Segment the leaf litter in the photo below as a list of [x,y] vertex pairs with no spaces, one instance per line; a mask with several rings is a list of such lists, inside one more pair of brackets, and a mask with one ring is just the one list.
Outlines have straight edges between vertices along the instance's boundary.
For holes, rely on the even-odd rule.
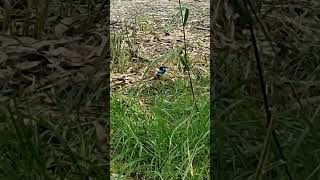
[[[176,1],[161,0],[157,1],[144,0],[132,1],[123,0],[125,1],[111,1],[111,34],[123,34],[127,40],[123,44],[123,48],[128,49],[133,52],[133,56],[129,57],[128,67],[130,67],[130,73],[126,72],[118,72],[117,68],[112,68],[113,79],[114,83],[113,88],[117,89],[147,86],[153,83],[140,78],[145,76],[145,67],[149,67],[148,77],[152,76],[160,65],[162,63],[166,64],[170,69],[166,74],[167,79],[174,81],[180,78],[184,78],[184,72],[178,60],[179,56],[177,49],[181,49],[184,45],[183,38],[183,31],[181,25],[181,19],[179,9],[179,3]],[[191,76],[194,78],[204,76],[208,77],[209,67],[209,1],[205,0],[196,1],[192,0],[182,0],[183,7],[188,7],[190,10],[190,14],[186,28],[187,51],[194,64],[192,73],[197,72]],[[207,72],[201,74],[204,69]]]
[[[66,127],[64,131],[69,131],[73,133],[69,123],[84,124],[89,124],[95,134],[101,155],[105,154],[106,146],[104,104],[103,97],[105,89],[106,76],[105,65],[105,51],[107,44],[107,39],[105,32],[106,12],[104,8],[96,14],[89,16],[86,10],[88,6],[83,6],[83,2],[79,2],[76,6],[74,11],[80,11],[68,14],[64,14],[59,8],[61,4],[56,5],[53,3],[66,3],[63,1],[50,1],[48,12],[48,19],[43,18],[46,21],[44,29],[38,32],[36,25],[39,17],[35,8],[28,9],[24,1],[18,1],[10,8],[15,15],[10,17],[14,23],[9,22],[9,26],[1,26],[0,39],[0,107],[1,115],[9,114],[9,108],[18,106],[28,118],[24,118],[24,123],[29,126],[32,119],[42,119],[50,123],[58,123]],[[0,25],[5,23],[3,17],[8,15],[0,11]],[[99,156],[97,162],[104,163],[105,159]],[[49,147],[50,152],[56,150],[53,148]],[[96,4],[99,9],[101,4]],[[17,106],[12,102],[17,101]]]

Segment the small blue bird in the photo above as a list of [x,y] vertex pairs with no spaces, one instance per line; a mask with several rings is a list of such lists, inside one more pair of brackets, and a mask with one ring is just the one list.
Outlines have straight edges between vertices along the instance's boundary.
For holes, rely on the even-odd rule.
[[162,65],[159,67],[159,69],[156,74],[154,78],[157,79],[158,79],[166,73],[167,69],[168,68]]

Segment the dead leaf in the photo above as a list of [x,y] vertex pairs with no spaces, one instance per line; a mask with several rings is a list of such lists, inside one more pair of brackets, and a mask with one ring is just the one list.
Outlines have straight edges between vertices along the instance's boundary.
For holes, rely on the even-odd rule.
[[16,39],[12,38],[11,37],[6,35],[0,34],[0,44],[3,48],[4,47],[12,45],[18,45],[19,43]]
[[25,61],[27,62],[23,62],[16,65],[15,67],[21,70],[27,70],[35,67],[41,64],[43,62],[39,61]]
[[61,22],[63,24],[68,26],[73,24],[73,23],[77,21],[78,20],[74,17],[66,17],[62,19]]
[[59,24],[55,26],[55,34],[58,36],[60,36],[64,34],[69,28],[69,27],[60,23]]
[[30,45],[36,42],[37,40],[33,38],[24,36],[22,37],[17,38],[25,45]]
[[53,50],[51,55],[56,56],[63,56],[69,58],[79,58],[81,57],[78,53],[71,51],[64,47],[60,47],[58,48],[54,50]]
[[11,46],[7,48],[6,51],[8,55],[9,53],[16,54],[24,54],[22,53],[27,54],[32,53],[37,54],[36,50],[34,48],[19,46]]

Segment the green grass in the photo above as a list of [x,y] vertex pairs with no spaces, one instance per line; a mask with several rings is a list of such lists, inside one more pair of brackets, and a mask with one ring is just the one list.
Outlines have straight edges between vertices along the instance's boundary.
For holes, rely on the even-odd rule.
[[49,106],[44,104],[30,104],[24,99],[8,94],[4,90],[2,95],[10,98],[7,103],[2,104],[0,116],[0,130],[1,134],[0,139],[0,179],[23,179],[27,180],[42,179],[75,179],[104,178],[106,165],[105,154],[99,151],[98,144],[96,138],[96,131],[91,118],[99,119],[104,121],[104,112],[103,108],[89,111],[97,113],[90,116],[83,113],[84,109],[89,108],[93,105],[101,105],[100,101],[103,87],[95,83],[84,82],[77,84],[71,84],[64,90],[56,89],[55,94],[48,95],[52,98],[53,103]]
[[[13,72],[13,76],[2,82],[0,89],[0,179],[32,180],[84,179],[104,179],[106,175],[106,154],[100,150],[95,126],[93,121],[104,122],[105,118],[104,100],[105,88],[101,82],[105,81],[104,76],[88,78],[88,74],[80,74],[88,80],[75,82],[69,79],[61,79],[59,85],[43,90],[38,88],[31,92],[25,92],[24,80],[18,86],[12,85],[19,73],[25,73],[34,77],[35,88],[40,79],[45,78],[47,72],[43,74],[38,72],[44,72],[43,68],[30,72],[18,72],[10,68],[11,64],[2,63],[1,69],[9,68]],[[0,31],[11,36],[24,37],[32,37],[57,40],[61,37],[54,37],[54,31],[62,18],[86,14],[85,10],[91,9],[98,12],[98,8],[93,9],[93,5],[82,6],[89,2],[53,0],[55,1],[42,0],[36,1],[18,1],[8,4],[4,1],[4,7],[0,7],[1,25]],[[98,73],[104,72],[102,64],[97,64]],[[22,55],[20,59],[26,62],[30,60]],[[11,52],[9,56],[20,56],[19,51],[15,54]],[[59,15],[58,21],[53,19]],[[77,36],[76,32],[71,35]]]
[[[127,176],[136,176],[147,179],[179,179],[183,178],[190,179],[209,179],[209,173],[209,101],[208,94],[200,93],[197,98],[199,106],[199,112],[194,112],[192,106],[192,97],[188,89],[183,81],[178,81],[170,85],[159,86],[155,87],[156,92],[145,91],[137,95],[136,90],[131,89],[125,99],[113,92],[111,103],[111,119],[112,135],[111,148],[112,152],[111,171],[117,174],[123,174]],[[146,101],[142,107],[139,101]]]
[[[255,68],[255,64],[239,59],[225,58],[218,60],[217,82],[226,86],[217,86],[217,92],[219,99],[217,103],[217,136],[221,138],[218,142],[219,152],[218,158],[221,165],[217,171],[224,180],[251,180],[255,179],[255,172],[263,145],[263,141],[266,134],[265,119],[265,115],[260,88]],[[284,164],[287,163],[293,179],[299,179],[318,180],[320,176],[320,144],[318,143],[320,126],[319,122],[320,116],[319,112],[320,106],[316,104],[310,106],[310,102],[303,104],[302,109],[298,108],[293,108],[293,104],[297,103],[297,99],[293,96],[288,84],[277,80],[275,81],[274,91],[269,92],[268,96],[272,106],[272,116],[274,120],[274,125],[287,161],[285,162],[279,158],[278,151],[272,142],[268,155],[264,171],[264,180],[288,180],[287,176],[284,170]],[[319,79],[319,52],[313,49],[303,49],[297,52],[277,67],[277,72],[273,71],[271,64],[265,63],[266,77],[268,83],[272,88],[271,79],[276,78],[289,79],[296,91],[302,92],[298,97],[302,99],[313,95],[308,92],[309,84],[316,84],[316,79]],[[313,128],[308,127],[306,121],[311,121]],[[224,89],[232,89],[227,94]],[[252,80],[244,81],[247,77]],[[249,72],[246,77],[245,72]],[[241,85],[236,87],[237,83]]]
[[[0,90],[0,179],[32,180],[37,179],[105,179],[105,154],[99,151],[95,127],[91,121],[98,120],[104,121],[103,95],[105,90],[98,81],[104,80],[99,78],[97,82],[69,83],[59,89],[53,89],[49,92],[35,92],[34,97],[42,97],[46,93],[52,104],[39,103],[31,104],[23,97],[18,97],[9,86]],[[127,93],[112,91],[111,106],[111,173],[144,179],[209,179],[209,81],[209,77],[202,77],[194,82],[199,113],[194,111],[189,87],[183,79],[173,82],[163,79],[141,89],[130,88]],[[265,118],[256,74],[255,63],[245,58],[219,57],[217,61],[217,93],[219,98],[216,117],[219,154],[217,158],[221,165],[217,171],[222,175],[219,180],[253,180],[260,154],[265,133]],[[287,162],[280,161],[276,148],[272,144],[264,170],[264,180],[287,180],[283,165],[287,163],[291,174],[295,180],[319,180],[320,174],[320,133],[320,106],[306,103],[301,107],[291,109],[298,100],[293,97],[288,84],[282,83],[276,80],[275,86],[268,80],[268,85],[274,89],[268,95],[272,105],[276,128]],[[23,35],[41,37],[51,33],[54,28],[49,26],[48,19],[58,12],[63,17],[77,14],[76,10],[78,5],[70,1],[55,1],[61,6],[52,8],[46,0],[42,0],[32,5],[27,3],[25,8],[18,3],[16,7],[0,9],[4,18],[2,31],[21,35],[14,19],[16,13],[30,9],[23,16],[30,18],[37,17],[33,23],[23,18],[16,22],[25,24],[22,28]],[[265,60],[266,79],[287,78],[297,90],[306,90],[318,81],[320,72],[319,47],[299,50],[290,57],[283,58],[275,69]],[[123,73],[131,66],[130,61],[140,53],[137,41],[122,35],[114,34],[111,42],[113,58],[112,71]],[[138,21],[139,30],[148,33],[153,33],[156,29],[142,16]],[[94,14],[94,6],[87,4],[88,15]],[[172,66],[178,64],[171,58],[165,58]],[[311,97],[310,93],[302,93],[301,98]],[[307,125],[306,121],[312,122],[312,128]],[[170,31],[170,23],[165,31]],[[312,95],[313,100],[317,97]]]

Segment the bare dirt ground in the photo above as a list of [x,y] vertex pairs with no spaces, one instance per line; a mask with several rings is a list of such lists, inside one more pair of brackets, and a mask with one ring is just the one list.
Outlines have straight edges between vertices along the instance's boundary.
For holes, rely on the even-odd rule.
[[[150,30],[147,32],[137,32],[137,38],[139,39],[141,47],[146,51],[160,54],[168,50],[173,48],[177,45],[182,44],[183,36],[179,13],[179,4],[177,0],[173,1],[165,0],[130,0],[132,1],[124,0],[113,0],[111,3],[111,17],[112,31],[115,32],[125,25],[130,26],[134,29],[142,25],[148,26]],[[188,24],[186,30],[186,37],[188,44],[188,49],[196,56],[200,56],[203,58],[208,58],[209,50],[209,0],[201,0],[197,1],[193,0],[185,0],[181,1],[182,5],[188,8],[190,12],[188,20]]]
[[[138,41],[138,45],[142,52],[149,57],[158,57],[173,49],[183,46],[183,29],[182,29],[179,11],[179,4],[177,0],[172,1],[164,0],[146,0],[126,1],[113,0],[111,3],[111,33],[125,33],[129,39],[135,39]],[[197,69],[203,69],[202,74],[209,72],[209,39],[210,35],[209,14],[209,0],[203,0],[197,1],[191,0],[186,0],[181,2],[188,8],[190,12],[186,29],[186,38],[189,55],[193,58],[193,64],[197,63]],[[134,81],[138,78],[135,75],[141,76],[141,71],[138,70],[138,72],[134,72],[134,75],[112,73],[111,77],[114,84],[131,84],[131,80],[135,85]],[[119,175],[113,174],[111,178],[120,178]],[[175,67],[169,67],[171,72]],[[130,179],[128,178],[121,177],[124,179]],[[177,78],[177,74],[175,74],[175,78]],[[144,85],[148,84],[143,82]]]
[[[181,20],[180,7],[178,0],[171,1],[167,0],[137,0],[133,1],[127,0],[113,0],[111,3],[111,34],[121,34],[125,35],[127,39],[124,46],[128,48],[128,41],[133,41],[138,50],[135,50],[138,57],[148,61],[137,64],[132,64],[128,65],[129,69],[132,68],[135,70],[126,73],[117,71],[117,68],[112,68],[113,70],[111,77],[112,81],[112,87],[118,88],[121,87],[131,87],[132,84],[138,85],[139,79],[145,71],[141,67],[149,66],[154,59],[164,57],[171,52],[184,47],[184,34]],[[192,60],[193,78],[201,76],[208,77],[209,71],[209,52],[210,24],[209,13],[210,5],[208,0],[201,0],[197,1],[191,0],[181,1],[181,8],[185,7],[189,9],[189,16],[185,30],[188,55]],[[179,68],[177,62],[170,59],[170,63],[165,63],[170,69],[166,76],[173,80],[184,77],[184,73]],[[148,71],[149,74],[153,74],[152,71]]]

